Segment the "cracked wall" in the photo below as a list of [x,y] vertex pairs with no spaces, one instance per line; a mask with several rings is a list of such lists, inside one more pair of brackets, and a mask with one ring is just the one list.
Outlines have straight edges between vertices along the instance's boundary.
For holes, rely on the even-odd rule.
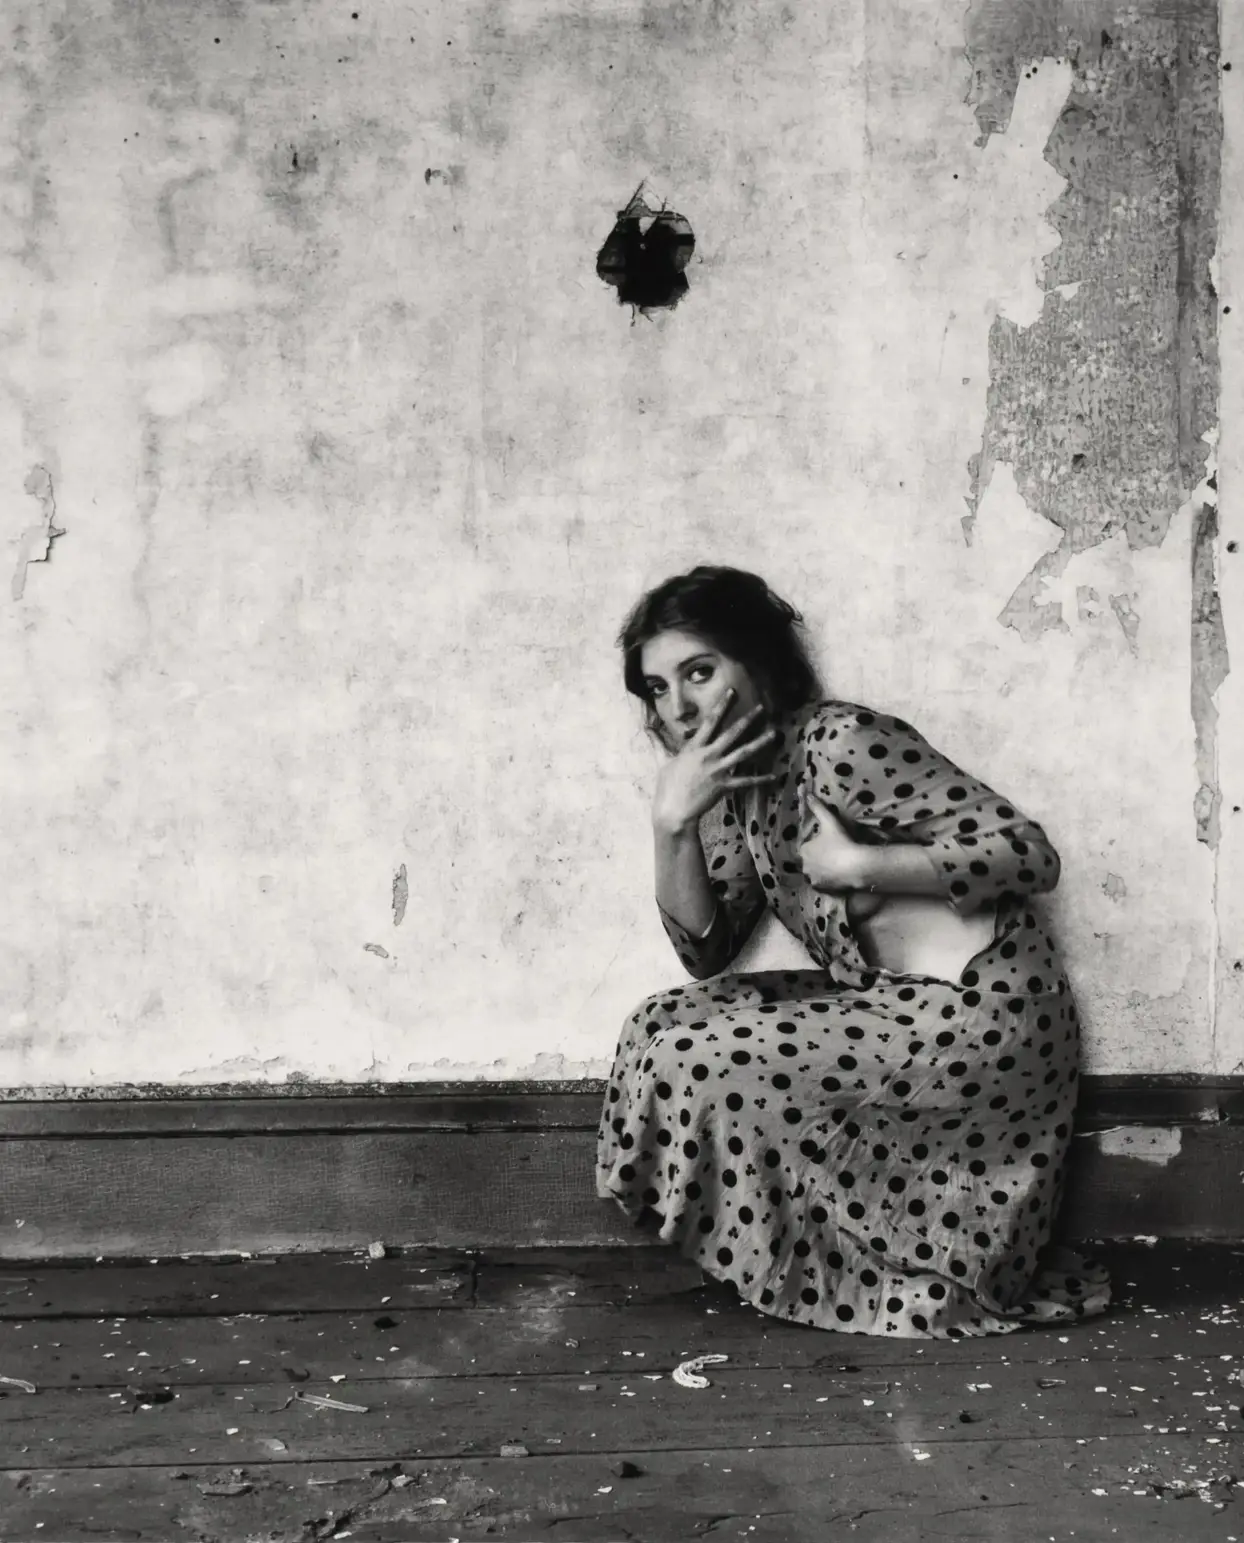
[[[1219,63],[1212,5],[896,1],[847,7],[617,6],[592,16],[557,0],[426,8],[151,3],[141,11],[18,0],[2,19],[0,413],[12,590],[1,618],[10,864],[0,951],[6,1018],[0,1086],[602,1076],[632,1002],[678,975],[651,906],[647,804],[654,762],[619,686],[611,635],[637,591],[672,569],[708,558],[757,566],[804,608],[836,694],[893,708],[1044,821],[1065,859],[1054,913],[1084,1006],[1090,1071],[1227,1071],[1244,1056],[1238,1017],[1226,1012],[1221,854],[1239,798],[1224,783],[1230,735],[1228,511],[1218,507],[1215,295]],[[688,293],[675,310],[630,318],[594,272],[602,232],[640,180],[696,231]],[[771,930],[751,950],[757,965],[799,959]]]

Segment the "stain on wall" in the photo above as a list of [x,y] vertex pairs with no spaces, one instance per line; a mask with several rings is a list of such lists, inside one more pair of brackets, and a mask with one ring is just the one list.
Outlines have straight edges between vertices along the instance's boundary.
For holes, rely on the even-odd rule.
[[1217,576],[1216,546],[1219,530],[1216,505],[1204,504],[1197,509],[1193,523],[1191,565],[1192,632],[1191,709],[1196,738],[1196,766],[1198,785],[1194,803],[1198,840],[1216,848],[1219,842],[1221,794],[1218,771],[1218,710],[1215,699],[1230,670],[1225,626]]
[[402,863],[394,876],[392,884],[392,900],[393,926],[400,926],[405,916],[409,895],[409,888],[406,865]]
[[23,490],[37,501],[42,516],[22,531],[18,539],[17,558],[10,589],[13,600],[20,600],[25,592],[28,565],[33,562],[44,562],[49,559],[54,541],[66,532],[55,524],[56,508],[52,477],[44,466],[35,466],[27,476],[23,484]]

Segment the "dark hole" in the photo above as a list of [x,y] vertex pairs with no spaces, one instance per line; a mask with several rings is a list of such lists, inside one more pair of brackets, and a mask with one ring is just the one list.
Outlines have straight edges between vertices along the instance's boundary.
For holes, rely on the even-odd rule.
[[383,1316],[374,1320],[374,1326],[379,1329],[390,1329],[397,1326],[397,1321],[389,1316]]
[[689,289],[684,270],[696,246],[689,222],[673,210],[653,210],[644,200],[641,185],[624,210],[619,211],[615,225],[597,254],[596,269],[599,278],[617,289],[619,304],[628,304],[641,311],[674,307]]

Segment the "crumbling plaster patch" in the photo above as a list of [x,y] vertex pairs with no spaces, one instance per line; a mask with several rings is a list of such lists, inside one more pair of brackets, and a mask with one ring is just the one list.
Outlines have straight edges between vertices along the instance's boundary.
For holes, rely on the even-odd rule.
[[[1052,0],[1018,6],[982,0],[967,12],[966,42],[982,146],[1009,129],[1022,75],[1052,59],[1070,61],[1073,83],[1044,154],[1067,182],[1048,214],[1061,239],[1045,266],[1046,305],[1028,328],[1001,314],[991,328],[987,415],[979,455],[973,459],[967,535],[998,464],[1009,464],[1023,500],[1063,533],[1057,545],[1041,554],[1004,606],[999,619],[1031,642],[1050,629],[1066,629],[1062,605],[1045,594],[1078,555],[1122,532],[1132,550],[1163,543],[1174,516],[1203,485],[1217,410],[1216,296],[1212,273],[1217,227],[1221,125],[1216,7],[1197,0],[1149,14],[1111,4],[1069,7]],[[1191,622],[1193,645],[1191,701],[1199,785],[1194,802],[1197,839],[1214,845],[1218,835],[1214,697],[1229,668],[1217,586],[1214,508],[1205,501],[1193,523]],[[1143,622],[1128,595],[1109,599],[1130,648]]]

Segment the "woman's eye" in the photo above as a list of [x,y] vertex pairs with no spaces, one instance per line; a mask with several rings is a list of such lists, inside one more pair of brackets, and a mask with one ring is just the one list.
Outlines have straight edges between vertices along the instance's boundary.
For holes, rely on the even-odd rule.
[[662,684],[650,683],[648,687],[650,698],[655,699],[664,694],[665,688]]
[[710,665],[697,665],[689,673],[689,677],[694,683],[701,684],[712,678],[714,668]]

